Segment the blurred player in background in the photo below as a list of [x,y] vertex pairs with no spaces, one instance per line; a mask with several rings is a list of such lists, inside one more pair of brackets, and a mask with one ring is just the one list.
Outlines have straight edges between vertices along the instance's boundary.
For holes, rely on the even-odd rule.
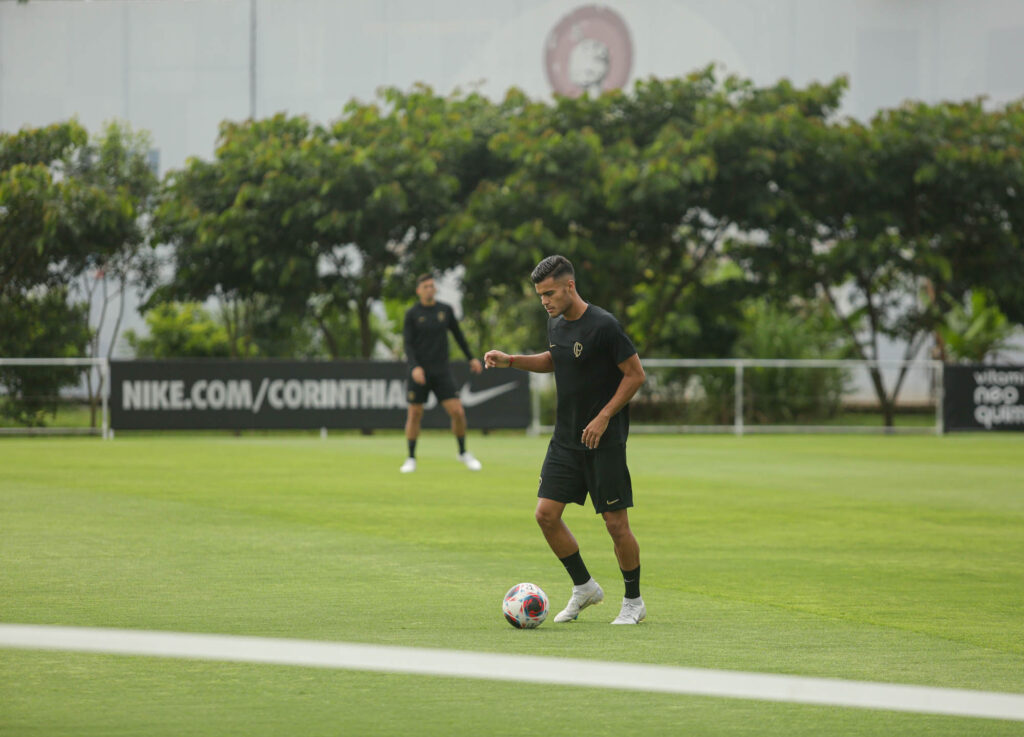
[[530,276],[548,314],[548,352],[532,355],[511,355],[493,349],[484,356],[486,367],[513,367],[540,373],[555,372],[557,392],[556,426],[542,468],[535,516],[551,549],[562,562],[573,581],[573,592],[565,609],[555,616],[554,622],[573,622],[584,608],[602,602],[605,593],[589,573],[580,554],[579,545],[562,518],[567,503],[585,504],[588,494],[596,512],[602,515],[611,538],[626,588],[620,613],[611,624],[637,624],[646,617],[646,608],[639,589],[639,547],[629,525],[628,508],[633,506],[631,479],[626,462],[626,444],[629,428],[628,403],[645,380],[645,374],[634,346],[615,317],[603,309],[585,302],[576,290],[574,270],[567,258],[555,255],[541,260]]
[[481,362],[472,355],[451,306],[435,300],[436,286],[432,274],[422,274],[417,279],[416,293],[419,301],[405,313],[403,330],[404,346],[410,371],[407,384],[408,410],[405,432],[408,445],[408,457],[399,470],[404,474],[416,471],[415,453],[425,405],[431,390],[451,418],[451,427],[458,443],[457,459],[472,471],[479,471],[482,465],[466,448],[466,435],[467,425],[465,411],[457,394],[449,363],[448,331],[450,331],[469,361],[471,371],[478,375],[483,369]]

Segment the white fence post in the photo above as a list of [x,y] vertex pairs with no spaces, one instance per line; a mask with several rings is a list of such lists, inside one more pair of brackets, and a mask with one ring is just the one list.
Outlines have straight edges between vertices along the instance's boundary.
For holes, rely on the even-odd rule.
[[734,432],[738,437],[744,434],[743,414],[744,402],[743,390],[744,376],[744,365],[742,360],[737,360],[735,364],[734,410],[735,414],[734,421]]
[[108,402],[110,374],[109,359],[103,359],[99,366],[100,378],[101,384],[100,389],[102,410],[101,411],[101,417],[102,427],[101,436],[105,441],[112,437],[109,426]]
[[540,435],[541,431],[541,422],[540,418],[541,410],[541,402],[539,382],[531,372],[528,376],[528,383],[530,388],[531,404],[531,423],[527,430],[527,435],[534,436]]

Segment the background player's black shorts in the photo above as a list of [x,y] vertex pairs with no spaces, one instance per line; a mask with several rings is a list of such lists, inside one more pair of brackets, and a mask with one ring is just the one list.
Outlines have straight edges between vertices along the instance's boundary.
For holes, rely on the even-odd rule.
[[551,441],[542,468],[538,497],[565,503],[584,504],[589,493],[595,512],[599,513],[633,507],[631,479],[626,461],[626,444],[591,450],[575,450],[566,448]]
[[426,379],[426,383],[422,385],[415,382],[412,378],[410,370],[407,380],[407,398],[409,404],[425,404],[431,391],[433,391],[439,402],[457,397],[454,379],[449,367],[447,365],[437,368],[423,367]]

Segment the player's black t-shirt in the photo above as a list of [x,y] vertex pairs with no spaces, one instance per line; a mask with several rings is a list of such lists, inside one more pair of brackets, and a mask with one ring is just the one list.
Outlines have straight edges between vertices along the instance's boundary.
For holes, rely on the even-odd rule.
[[[553,358],[557,392],[556,424],[553,441],[567,448],[585,450],[581,438],[583,430],[616,393],[623,376],[617,365],[638,352],[615,317],[600,307],[589,305],[581,317],[573,322],[561,316],[548,320],[549,350]],[[629,433],[628,405],[611,418],[598,447],[624,444]]]
[[426,369],[446,369],[449,361],[449,348],[447,334],[450,331],[468,359],[473,358],[467,343],[451,307],[444,302],[436,302],[428,307],[417,301],[405,314],[403,330],[404,345],[409,368],[420,366]]

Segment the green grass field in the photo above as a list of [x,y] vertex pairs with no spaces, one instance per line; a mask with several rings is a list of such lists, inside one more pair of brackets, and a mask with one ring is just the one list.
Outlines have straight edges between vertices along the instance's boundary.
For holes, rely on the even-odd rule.
[[[512,584],[529,579],[547,591],[557,612],[569,594],[569,578],[547,548],[532,518],[537,477],[547,440],[514,434],[470,435],[471,448],[485,465],[473,475],[454,461],[454,441],[445,433],[428,433],[420,442],[420,472],[398,475],[405,443],[397,433],[371,436],[174,436],[0,439],[0,622],[222,633],[528,654],[803,675],[1024,693],[1024,437],[1007,435],[932,437],[633,437],[629,453],[638,504],[630,516],[641,546],[647,621],[637,627],[610,627],[623,586],[602,521],[586,507],[566,511],[590,569],[609,594],[608,604],[586,610],[576,623],[516,631],[501,619],[500,598]],[[519,735],[526,733],[609,735],[1022,735],[1024,724],[1017,722],[583,688],[261,665],[0,649],[0,735]]]

